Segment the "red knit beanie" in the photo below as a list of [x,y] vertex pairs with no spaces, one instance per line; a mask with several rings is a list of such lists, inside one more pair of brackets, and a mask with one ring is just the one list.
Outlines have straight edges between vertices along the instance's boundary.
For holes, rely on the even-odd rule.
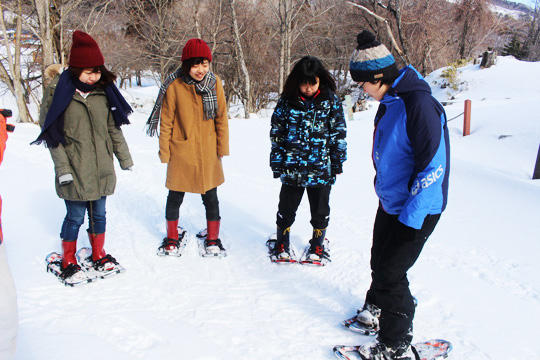
[[69,62],[68,62],[70,66],[80,68],[92,68],[98,66],[104,65],[104,58],[95,40],[88,34],[78,30],[73,33],[72,40],[72,45],[70,53]]
[[189,40],[185,45],[182,51],[182,56],[181,60],[183,61],[187,60],[191,58],[195,58],[199,57],[208,59],[208,61],[212,62],[212,56],[211,51],[207,44],[201,39],[195,38]]

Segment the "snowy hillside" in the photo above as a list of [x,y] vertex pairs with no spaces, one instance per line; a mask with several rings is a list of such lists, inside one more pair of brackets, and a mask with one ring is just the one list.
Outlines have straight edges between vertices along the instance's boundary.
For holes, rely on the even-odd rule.
[[[272,265],[266,257],[265,238],[274,231],[280,181],[273,179],[268,163],[270,145],[268,137],[271,109],[249,120],[234,118],[230,120],[231,156],[224,159],[226,183],[218,189],[222,219],[222,237],[230,256],[220,260],[199,258],[193,238],[182,258],[160,258],[154,254],[164,236],[165,166],[158,161],[158,140],[145,136],[144,125],[158,90],[157,85],[125,90],[126,98],[140,105],[124,130],[135,164],[134,171],[117,170],[118,182],[115,194],[107,199],[107,250],[128,269],[123,275],[77,288],[65,288],[45,268],[44,258],[50,251],[60,251],[59,230],[66,208],[54,191],[52,162],[46,148],[28,145],[39,134],[37,126],[18,124],[8,141],[4,162],[0,168],[0,193],[3,198],[2,222],[8,257],[18,292],[20,326],[16,360],[45,359],[203,359],[333,359],[332,346],[338,344],[359,344],[369,340],[344,329],[339,323],[361,307],[370,279],[369,263],[372,225],[378,202],[373,189],[374,172],[370,156],[375,106],[348,122],[348,159],[332,190],[329,232],[332,261],[326,268]],[[445,338],[455,345],[450,360],[540,359],[538,323],[540,319],[540,221],[540,180],[531,180],[540,140],[540,89],[534,79],[540,78],[540,63],[525,63],[506,56],[495,67],[482,70],[473,65],[462,68],[461,79],[467,83],[454,104],[446,106],[449,119],[463,112],[463,99],[472,99],[471,136],[462,137],[462,116],[449,122],[452,160],[448,207],[410,275],[411,289],[419,301],[415,321],[415,341],[430,338]],[[199,195],[187,194],[180,212],[181,223],[192,234],[204,226],[204,209]],[[291,233],[294,246],[301,249],[311,234],[308,202],[304,197]],[[6,95],[0,98],[0,107],[14,106],[13,100]],[[447,100],[446,89],[434,90],[439,100]],[[79,244],[88,245],[82,229]],[[427,78],[431,82],[439,76],[441,69]]]

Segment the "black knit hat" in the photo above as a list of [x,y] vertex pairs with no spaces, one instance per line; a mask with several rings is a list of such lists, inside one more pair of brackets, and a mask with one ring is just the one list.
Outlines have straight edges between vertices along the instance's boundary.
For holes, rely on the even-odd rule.
[[364,30],[357,35],[357,47],[353,53],[350,62],[350,73],[353,80],[357,82],[361,82],[370,81],[370,82],[387,79],[395,79],[398,75],[398,71],[394,58],[387,48],[377,40],[374,34],[367,30]]

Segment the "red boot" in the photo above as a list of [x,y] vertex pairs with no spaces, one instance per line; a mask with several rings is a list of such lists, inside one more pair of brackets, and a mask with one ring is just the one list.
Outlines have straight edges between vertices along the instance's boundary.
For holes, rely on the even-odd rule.
[[92,259],[94,262],[101,259],[106,256],[106,253],[104,249],[105,233],[99,234],[93,234],[89,232],[88,233],[89,239],[92,249]]
[[212,220],[207,220],[207,240],[216,240],[219,238],[220,220],[210,221]]
[[75,255],[77,250],[77,240],[71,241],[62,240],[62,247],[63,251],[62,262],[62,268],[64,269],[69,265],[71,264],[78,265],[77,262]]
[[165,247],[165,249],[171,251],[178,247],[179,232],[178,231],[178,219],[174,220],[167,220],[167,239],[165,240],[169,240]]
[[76,259],[77,241],[70,241],[62,240],[62,249],[63,251],[61,267],[61,272],[58,276],[65,284],[73,286],[82,283],[89,281],[85,273],[78,264]]
[[119,273],[123,271],[123,267],[120,266],[114,257],[106,253],[104,249],[105,233],[97,234],[93,234],[89,232],[89,236],[90,242],[92,246],[92,254],[93,268],[97,271],[102,273],[106,275],[114,273]]
[[209,255],[215,255],[219,254],[225,250],[219,237],[220,220],[216,220],[212,221],[207,219],[207,234],[206,239],[204,242],[206,253]]

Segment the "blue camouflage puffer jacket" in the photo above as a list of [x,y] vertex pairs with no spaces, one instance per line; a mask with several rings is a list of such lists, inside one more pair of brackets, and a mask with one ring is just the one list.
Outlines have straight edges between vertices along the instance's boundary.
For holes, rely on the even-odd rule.
[[270,136],[271,142],[270,165],[275,177],[280,177],[283,184],[305,187],[322,186],[335,184],[335,175],[342,173],[342,165],[346,158],[346,125],[342,105],[337,95],[329,91],[323,90],[310,101],[300,98],[293,102],[281,96],[272,115]]

